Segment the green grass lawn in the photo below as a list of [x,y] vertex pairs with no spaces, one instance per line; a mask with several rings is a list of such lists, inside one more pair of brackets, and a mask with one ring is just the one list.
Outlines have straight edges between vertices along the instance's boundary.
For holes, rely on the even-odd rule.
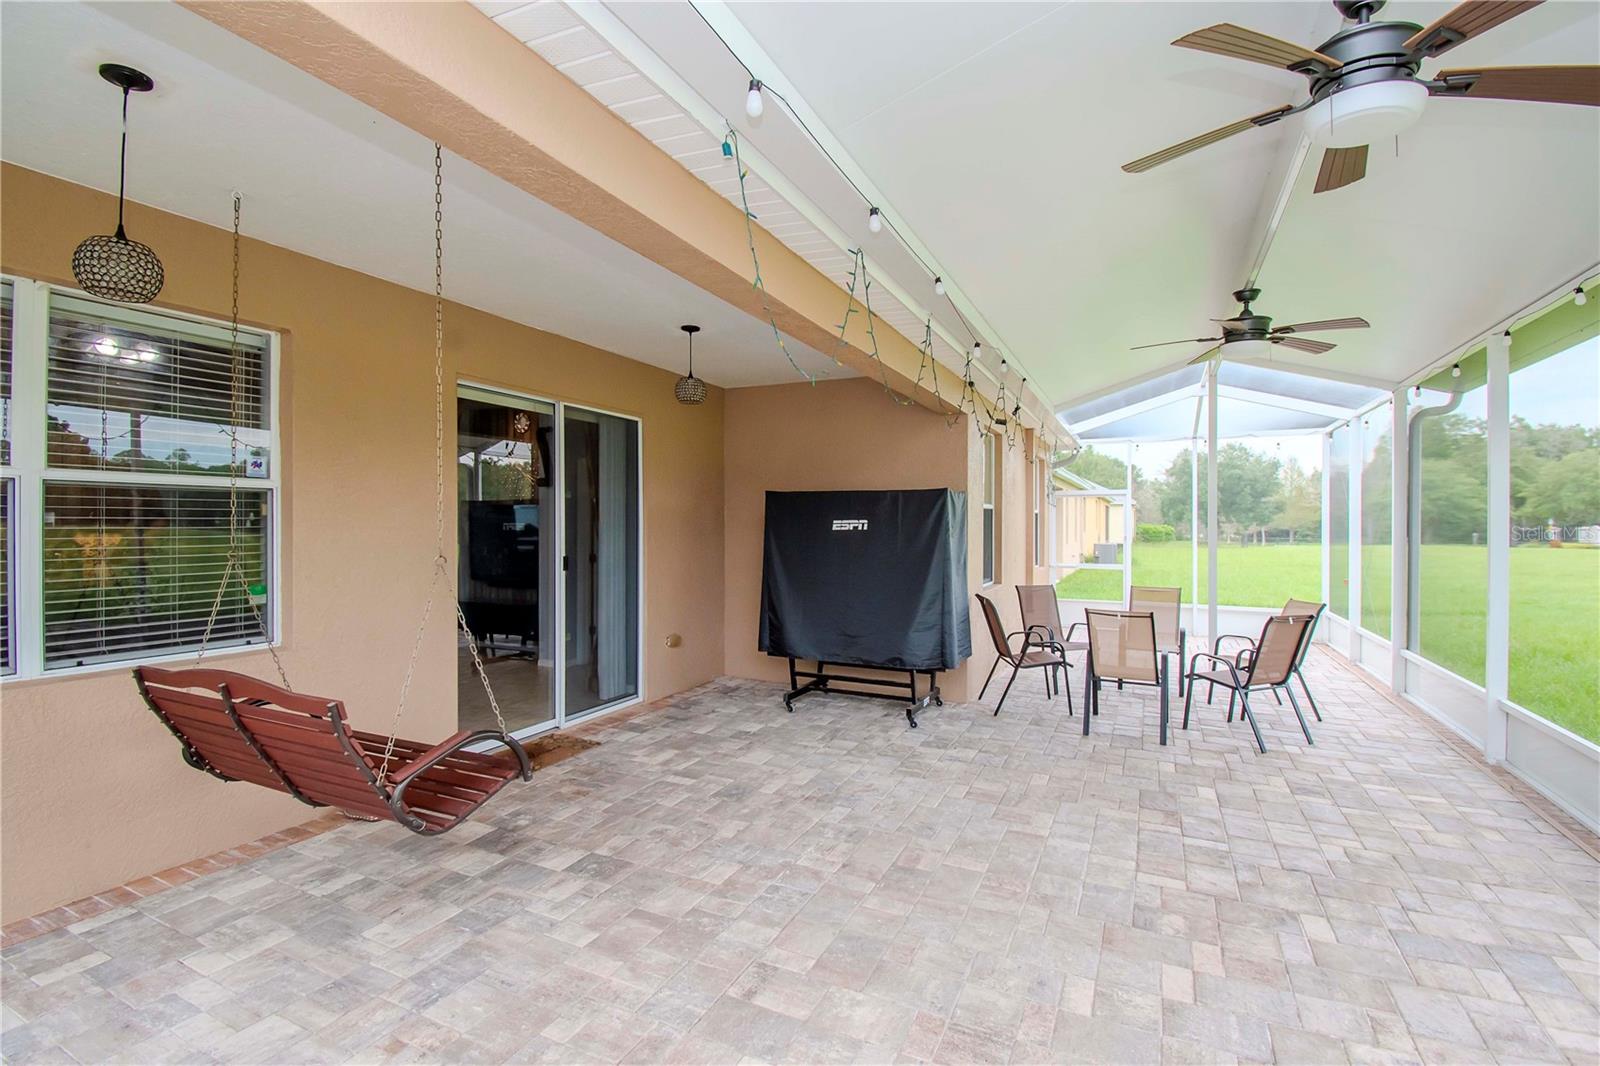
[[[1512,700],[1591,740],[1600,742],[1600,550],[1529,545],[1511,552],[1512,601],[1509,693]],[[1484,681],[1487,580],[1487,548],[1464,545],[1428,545],[1421,552],[1422,610],[1420,620],[1420,654],[1479,685]],[[1220,602],[1238,606],[1279,607],[1288,598],[1320,599],[1320,545],[1225,546],[1218,553]],[[1188,601],[1192,582],[1190,545],[1180,542],[1135,544],[1132,579],[1135,584],[1183,587]],[[1362,550],[1364,628],[1388,636],[1389,586],[1389,549],[1382,547]],[[1121,601],[1121,573],[1114,571],[1079,571],[1062,578],[1057,589],[1064,598]],[[1201,554],[1199,599],[1206,599],[1206,558]]]
[[[1312,544],[1243,547],[1229,544],[1218,549],[1220,602],[1241,606],[1281,607],[1289,597],[1320,600],[1320,545]],[[1133,584],[1182,587],[1187,601],[1193,588],[1190,546],[1187,542],[1138,543],[1133,546]],[[1122,600],[1122,577],[1120,571],[1080,570],[1063,578],[1058,585],[1059,593],[1066,598]],[[1200,599],[1206,599],[1207,561],[1203,550],[1199,559]]]

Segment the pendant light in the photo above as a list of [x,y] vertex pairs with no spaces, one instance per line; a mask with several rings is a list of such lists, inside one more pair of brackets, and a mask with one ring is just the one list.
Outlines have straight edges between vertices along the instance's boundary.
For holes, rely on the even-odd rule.
[[700,329],[699,325],[686,324],[679,328],[688,335],[689,349],[689,371],[687,375],[678,379],[674,389],[674,395],[679,403],[690,406],[698,405],[704,402],[707,392],[705,383],[693,375],[693,337]]
[[77,246],[72,257],[73,274],[84,291],[96,296],[128,303],[148,303],[158,295],[164,285],[164,270],[156,253],[149,247],[126,236],[123,223],[126,170],[128,94],[153,90],[153,80],[141,71],[121,64],[107,63],[99,67],[99,76],[122,91],[122,128],[119,164],[118,222],[114,235],[92,235]]

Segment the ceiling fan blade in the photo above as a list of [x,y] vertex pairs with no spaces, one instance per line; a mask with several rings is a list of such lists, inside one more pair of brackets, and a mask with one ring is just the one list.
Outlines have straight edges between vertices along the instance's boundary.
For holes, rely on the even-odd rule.
[[1207,362],[1217,355],[1222,346],[1218,345],[1189,361],[1186,365],[1192,366]]
[[1281,336],[1274,336],[1268,338],[1271,343],[1316,355],[1322,354],[1336,347],[1335,344],[1308,338]]
[[1298,323],[1275,327],[1270,331],[1274,334],[1283,334],[1325,330],[1370,328],[1370,323],[1359,317],[1342,318]]
[[1129,173],[1139,173],[1257,126],[1268,125],[1293,109],[1290,104],[1240,120],[1189,139],[1123,165],[1121,169]]
[[1319,52],[1232,24],[1223,23],[1192,32],[1172,42],[1174,46],[1183,47],[1291,70],[1302,64],[1313,63],[1331,70],[1341,65],[1338,60]]
[[1540,4],[1543,0],[1466,0],[1403,42],[1407,52],[1420,57],[1436,56],[1515,17]]
[[1324,152],[1313,190],[1317,194],[1345,187],[1365,177],[1368,152],[1368,146],[1363,145],[1351,148],[1330,148]]
[[1568,104],[1600,107],[1600,66],[1570,66],[1491,67],[1440,71],[1437,80],[1444,83],[1442,88],[1433,90],[1434,95]]
[[1128,350],[1137,350],[1174,345],[1217,341],[1222,338],[1211,337],[1209,338],[1199,338],[1182,340],[1137,346]]

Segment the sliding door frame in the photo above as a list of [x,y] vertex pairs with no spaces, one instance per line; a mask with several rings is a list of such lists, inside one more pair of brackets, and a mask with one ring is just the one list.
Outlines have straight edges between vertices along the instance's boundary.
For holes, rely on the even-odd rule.
[[[513,736],[522,739],[565,727],[569,722],[566,706],[567,666],[567,568],[562,562],[567,558],[566,499],[566,423],[568,407],[627,420],[635,423],[638,439],[636,471],[639,551],[638,562],[637,633],[638,651],[635,693],[571,716],[571,722],[588,721],[643,701],[646,670],[645,615],[646,572],[645,568],[644,447],[643,421],[640,417],[585,403],[575,403],[463,377],[456,381],[455,395],[458,400],[463,397],[515,407],[520,403],[542,403],[553,407],[554,430],[551,445],[551,488],[556,502],[554,600],[552,615],[554,628],[552,698],[554,712],[549,720],[511,731]],[[458,536],[455,548],[457,560],[462,549]],[[541,537],[546,523],[541,515]]]

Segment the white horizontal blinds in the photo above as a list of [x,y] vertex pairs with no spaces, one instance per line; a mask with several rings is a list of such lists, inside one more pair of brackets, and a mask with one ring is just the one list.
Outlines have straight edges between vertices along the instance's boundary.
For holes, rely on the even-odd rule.
[[13,286],[11,281],[0,281],[0,464],[8,464],[11,460],[12,353],[14,330],[13,297]]
[[[197,647],[225,570],[229,539],[229,496],[226,488],[48,482],[44,485],[44,655],[46,668],[63,668],[113,660],[128,660]],[[265,601],[269,493],[245,488],[239,495],[240,563],[247,586],[255,586],[262,620],[272,617]],[[230,579],[209,645],[224,646],[263,642],[268,638],[251,607],[251,595]]]
[[0,674],[11,674],[15,668],[15,659],[12,626],[13,611],[12,598],[15,585],[12,576],[11,569],[14,552],[12,546],[12,503],[13,483],[12,479],[0,479]]
[[[55,295],[51,301],[48,335],[48,466],[228,476],[230,457],[231,358],[227,328],[73,296]],[[242,330],[239,336],[242,386],[238,419],[240,465],[250,456],[264,456],[269,443],[268,346],[265,336]],[[262,464],[250,472],[261,477],[269,468]]]

